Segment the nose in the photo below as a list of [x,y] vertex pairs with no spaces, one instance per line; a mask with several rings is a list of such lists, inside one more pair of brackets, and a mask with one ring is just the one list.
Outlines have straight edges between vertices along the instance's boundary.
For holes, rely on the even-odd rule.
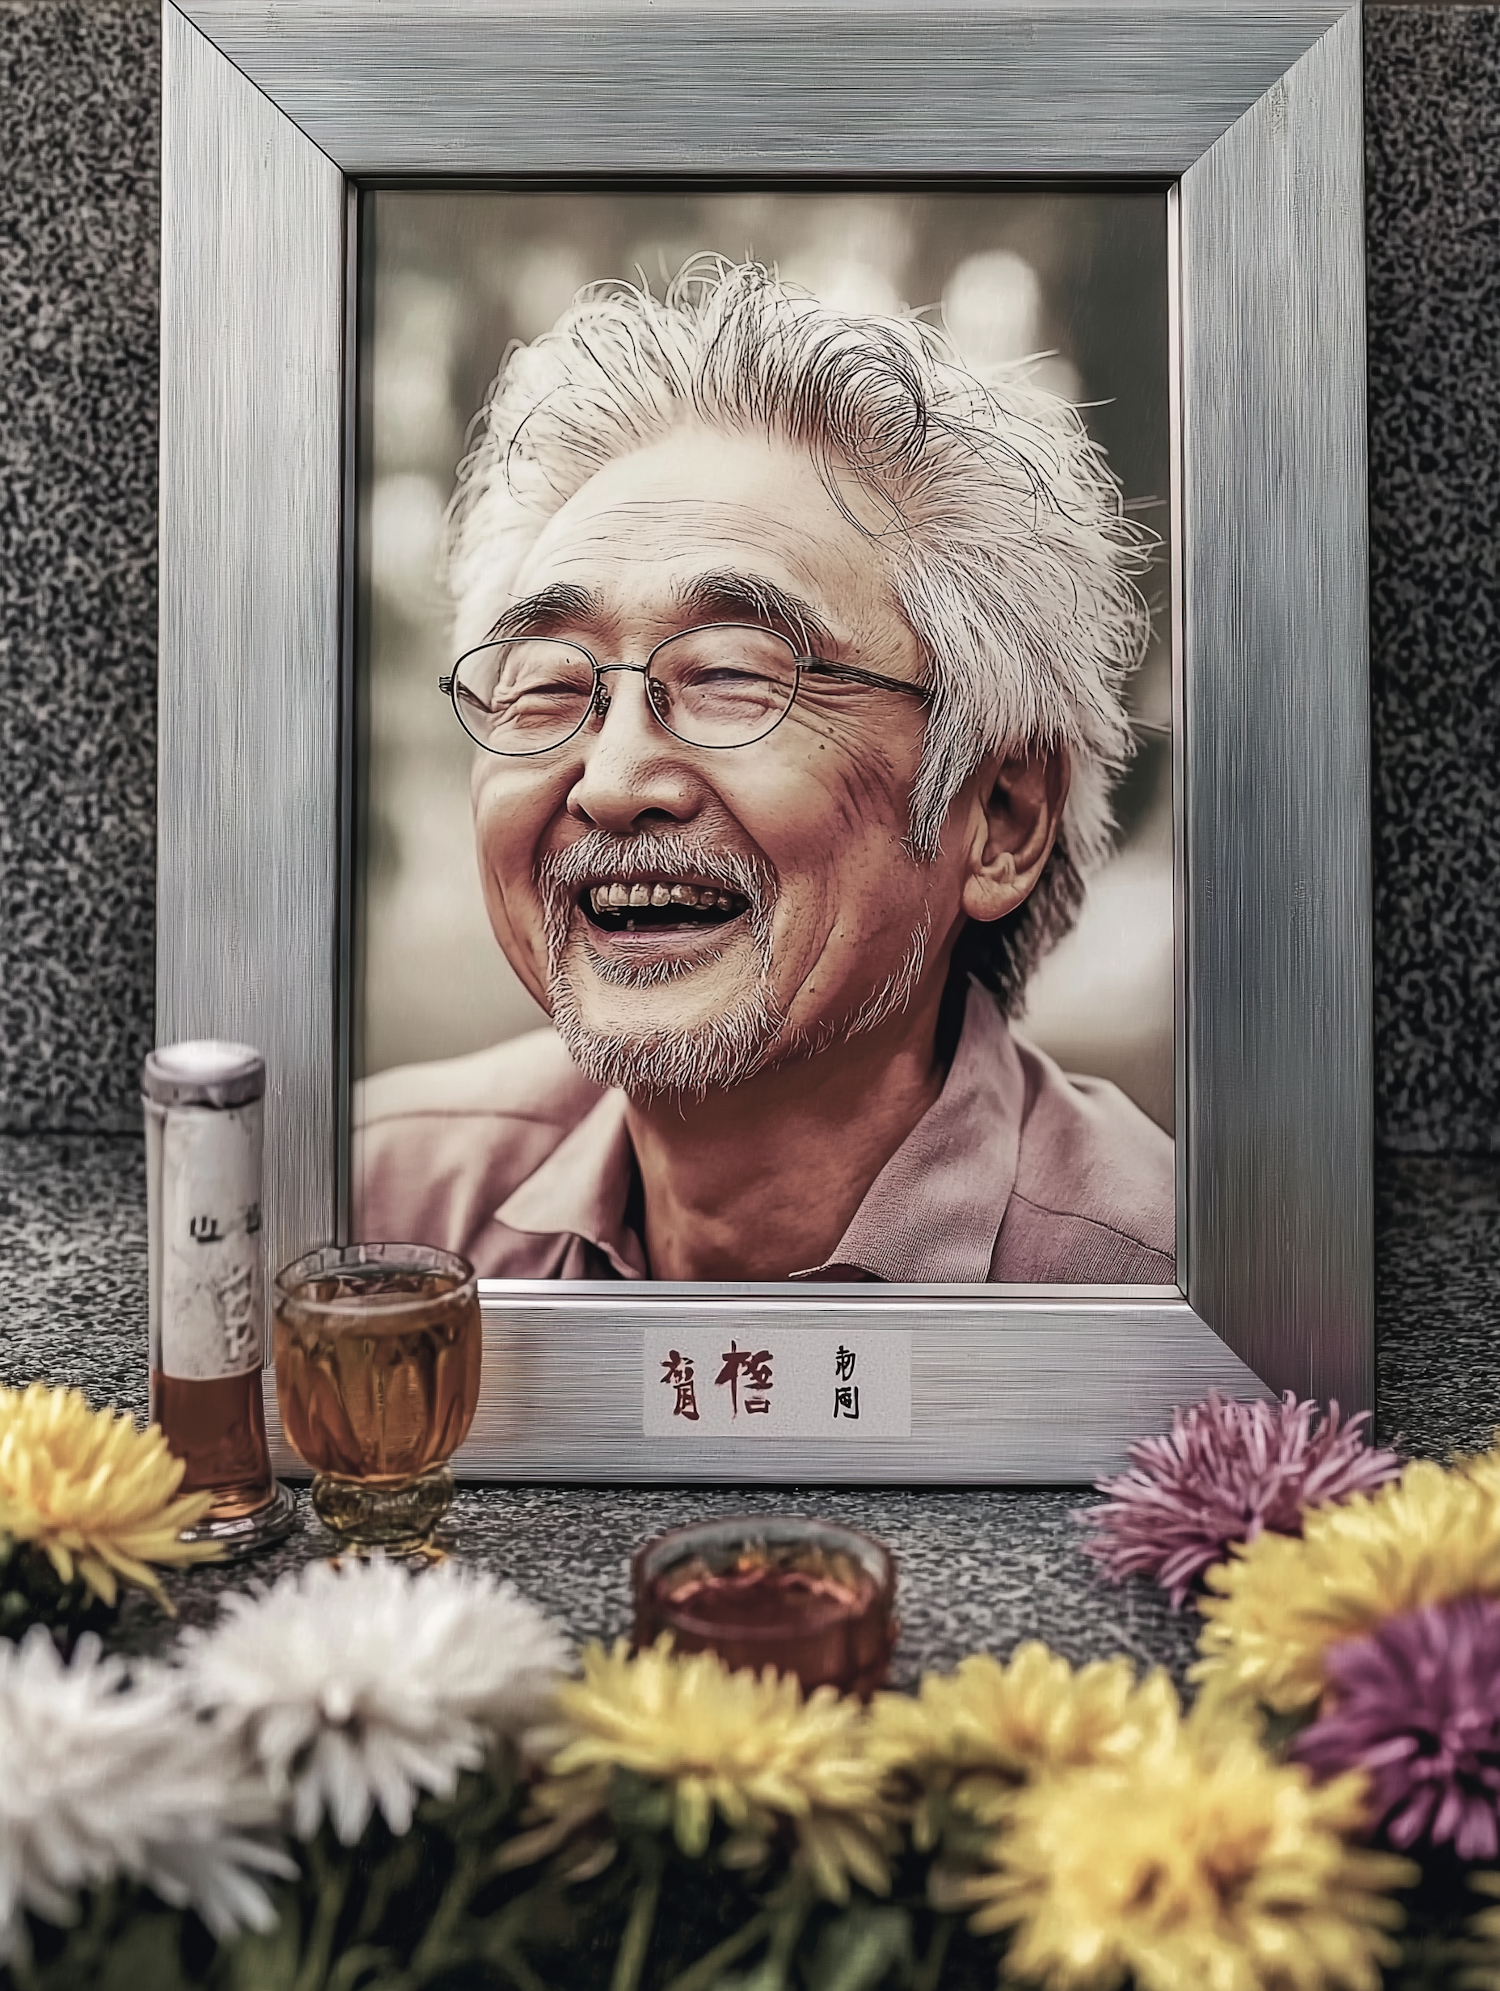
[[697,814],[703,803],[703,785],[687,750],[658,723],[650,707],[643,673],[617,669],[600,678],[600,695],[595,712],[577,738],[582,761],[568,798],[568,814],[594,828],[624,834],[654,823],[684,823]]

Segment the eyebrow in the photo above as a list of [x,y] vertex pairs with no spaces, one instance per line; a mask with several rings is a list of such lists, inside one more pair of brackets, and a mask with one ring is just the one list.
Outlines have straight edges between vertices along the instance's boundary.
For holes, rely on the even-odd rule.
[[500,615],[490,629],[487,640],[496,641],[529,635],[542,636],[562,627],[596,624],[603,618],[602,605],[595,595],[573,584],[553,583],[514,603]]
[[688,617],[769,624],[792,634],[800,648],[807,652],[840,647],[833,633],[812,605],[763,577],[732,570],[721,570],[698,577],[677,591],[679,606]]
[[[727,569],[709,572],[679,586],[674,597],[678,610],[690,621],[734,621],[768,625],[788,632],[806,655],[842,647],[814,606],[763,576]],[[495,641],[598,626],[606,620],[606,609],[598,596],[574,584],[552,583],[510,605],[491,627],[486,640]]]

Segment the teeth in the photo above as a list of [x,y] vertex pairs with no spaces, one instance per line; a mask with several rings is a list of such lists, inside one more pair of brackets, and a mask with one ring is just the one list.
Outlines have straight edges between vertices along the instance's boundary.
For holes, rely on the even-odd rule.
[[713,888],[678,882],[670,885],[658,882],[653,884],[616,882],[596,885],[589,892],[595,911],[613,911],[649,907],[660,909],[673,905],[732,911],[735,904],[734,898]]

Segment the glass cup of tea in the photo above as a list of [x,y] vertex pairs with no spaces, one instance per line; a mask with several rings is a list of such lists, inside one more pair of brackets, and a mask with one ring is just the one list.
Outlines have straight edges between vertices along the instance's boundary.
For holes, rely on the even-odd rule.
[[873,1537],[842,1525],[794,1515],[762,1513],[701,1522],[670,1531],[639,1549],[632,1560],[636,1647],[644,1648],[669,1631],[679,1652],[713,1651],[733,1670],[771,1668],[797,1676],[807,1694],[823,1684],[866,1698],[884,1681],[899,1630],[894,1614],[896,1566],[890,1551]]
[[419,1244],[378,1243],[318,1247],[282,1269],[274,1284],[274,1353],[277,1397],[286,1438],[313,1472],[313,1508],[344,1549],[357,1553],[377,1549],[396,1555],[431,1554],[433,1532],[452,1504],[455,1483],[447,1463],[470,1429],[479,1396],[482,1334],[476,1276],[470,1263],[454,1254]]

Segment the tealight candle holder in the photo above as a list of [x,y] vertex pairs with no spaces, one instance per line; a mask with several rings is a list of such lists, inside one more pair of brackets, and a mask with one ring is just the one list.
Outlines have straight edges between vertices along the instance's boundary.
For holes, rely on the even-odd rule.
[[890,1551],[872,1537],[840,1525],[797,1516],[762,1514],[709,1521],[674,1530],[641,1547],[632,1560],[636,1646],[642,1648],[669,1631],[679,1652],[714,1651],[732,1670],[773,1668],[796,1676],[806,1692],[824,1684],[866,1697],[884,1680],[899,1629],[894,1617],[895,1563]]

